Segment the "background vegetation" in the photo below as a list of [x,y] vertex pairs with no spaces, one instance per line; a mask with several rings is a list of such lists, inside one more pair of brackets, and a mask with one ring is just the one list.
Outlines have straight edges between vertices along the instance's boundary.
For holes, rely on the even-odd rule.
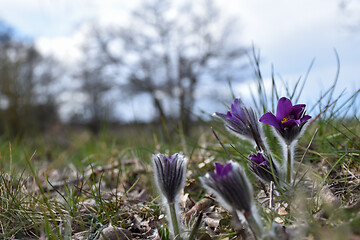
[[[194,113],[196,90],[206,85],[215,87],[209,90],[209,96],[216,100],[216,82],[227,85],[240,80],[244,64],[254,69],[254,80],[257,84],[256,91],[251,93],[252,102],[246,102],[256,109],[258,116],[267,111],[275,112],[277,100],[284,95],[297,103],[311,70],[292,87],[273,75],[270,89],[265,87],[256,50],[229,42],[230,20],[222,18],[213,5],[206,5],[200,13],[193,11],[192,5],[186,5],[174,15],[169,14],[166,1],[155,1],[134,12],[131,23],[127,28],[94,26],[83,49],[84,54],[75,71],[68,71],[56,60],[42,55],[31,41],[21,36],[3,22],[0,26],[0,239],[101,239],[111,223],[132,239],[167,239],[167,223],[154,186],[150,160],[152,154],[182,152],[189,160],[186,186],[180,200],[185,232],[191,228],[200,212],[204,213],[199,232],[199,239],[242,239],[247,233],[232,224],[231,215],[218,205],[214,199],[206,193],[197,179],[213,169],[214,161],[225,163],[228,157],[211,131],[212,126],[235,161],[246,166],[246,157],[253,151],[249,143],[231,136],[217,119],[212,118],[210,112],[205,120]],[[320,97],[312,99],[307,108],[312,114],[312,119],[296,150],[296,175],[301,185],[288,195],[289,205],[284,207],[280,198],[274,209],[268,207],[268,189],[255,179],[251,179],[255,186],[255,196],[264,211],[260,213],[269,229],[274,220],[283,232],[283,239],[360,239],[360,194],[359,164],[360,158],[359,89],[353,89],[336,94],[336,88],[341,90],[341,82],[336,74],[332,87],[324,90]],[[114,112],[114,103],[144,94],[151,99],[155,112],[151,122],[122,123]],[[281,161],[282,151],[268,126],[264,128],[275,157]],[[64,94],[75,100],[70,111],[62,112]],[[224,103],[223,113],[238,93],[234,92]],[[248,55],[252,63],[247,65],[245,60]],[[173,18],[180,18],[185,22],[175,22]],[[145,109],[134,109],[141,112]]]

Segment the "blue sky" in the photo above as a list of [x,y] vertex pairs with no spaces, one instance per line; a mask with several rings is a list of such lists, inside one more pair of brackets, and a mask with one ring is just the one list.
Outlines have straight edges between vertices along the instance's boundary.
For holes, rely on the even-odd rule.
[[[332,83],[337,69],[337,64],[334,49],[338,52],[341,68],[337,93],[347,88],[348,94],[360,88],[360,27],[355,31],[348,26],[358,19],[353,19],[360,14],[360,5],[351,0],[351,8],[345,11],[340,8],[340,0],[275,0],[271,1],[261,0],[219,0],[218,3],[225,15],[238,17],[238,29],[234,29],[235,37],[240,42],[247,46],[254,44],[261,54],[262,68],[265,80],[270,81],[271,65],[275,67],[275,73],[293,85],[300,76],[304,76],[311,62],[315,57],[315,61],[301,101],[310,104],[316,101],[321,92],[325,91]],[[46,54],[53,54],[71,63],[80,57],[77,47],[82,41],[86,21],[96,21],[102,24],[113,23],[123,23],[128,20],[127,15],[130,10],[135,8],[142,1],[106,0],[99,1],[91,0],[0,0],[0,17],[22,34],[32,38],[40,49]],[[251,77],[248,81],[235,85],[235,92],[246,100],[249,98],[248,87],[251,83]],[[219,105],[211,106],[202,105],[198,106],[208,112],[219,111]],[[136,107],[137,102],[129,104]],[[224,95],[228,92],[224,87]]]

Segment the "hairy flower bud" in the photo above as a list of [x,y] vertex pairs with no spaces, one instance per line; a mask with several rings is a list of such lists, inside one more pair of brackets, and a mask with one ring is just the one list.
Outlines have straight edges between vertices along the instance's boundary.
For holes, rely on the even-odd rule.
[[277,165],[273,161],[269,160],[266,156],[261,153],[256,153],[258,154],[249,155],[250,162],[249,160],[248,165],[248,166],[251,172],[263,182],[268,184],[272,181],[275,183],[279,183],[279,173]]
[[186,175],[186,160],[183,155],[176,153],[168,157],[160,153],[152,156],[152,160],[154,168],[154,173],[157,186],[162,195],[166,198],[169,203],[174,203],[176,197],[180,190],[184,187]]
[[208,173],[203,177],[201,179],[202,184],[211,192],[215,194],[218,200],[230,211],[237,210],[240,212],[244,212],[248,215],[252,214],[253,197],[252,196],[252,189],[244,172],[240,165],[236,162],[230,161],[224,166],[218,163],[215,163],[215,173]]
[[236,134],[238,136],[255,142],[260,149],[264,150],[265,147],[262,140],[260,131],[260,127],[258,123],[258,119],[255,113],[252,108],[245,107],[243,103],[240,99],[236,98],[232,103],[230,111],[227,112],[227,114],[224,114],[216,112],[215,115],[221,118],[225,123],[226,128],[232,133]]

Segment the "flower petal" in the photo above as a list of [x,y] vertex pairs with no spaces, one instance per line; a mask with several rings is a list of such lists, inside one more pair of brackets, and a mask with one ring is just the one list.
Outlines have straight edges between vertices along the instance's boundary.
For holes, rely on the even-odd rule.
[[264,162],[263,158],[261,153],[256,154],[258,155],[252,154],[254,155],[249,155],[249,157],[251,161],[251,163],[255,166],[256,166],[262,163],[263,162]]
[[225,164],[222,170],[222,174],[221,172],[222,177],[227,176],[232,169],[232,167],[231,163],[227,163],[226,166]]
[[260,122],[273,126],[279,130],[280,132],[281,130],[281,128],[279,122],[275,116],[270,112],[268,112],[264,114],[259,120]]
[[[232,169],[231,163],[229,163],[225,165],[224,166],[217,162],[215,164],[215,172],[218,178],[219,177],[225,177]],[[215,179],[214,176],[213,178]]]
[[243,110],[243,104],[241,100],[237,98],[236,98],[231,106],[231,110],[232,114],[236,116],[243,121],[245,121],[245,116]]
[[287,118],[289,118],[288,117],[292,110],[292,105],[291,101],[287,98],[285,97],[283,97],[279,99],[277,107],[276,118],[279,120],[277,121],[282,121],[282,119]]
[[223,165],[217,162],[215,162],[215,171],[217,175],[221,175],[222,169],[223,169]]
[[294,116],[294,119],[300,119],[300,118],[302,115],[306,107],[306,105],[304,104],[296,104],[298,105],[294,105],[292,108],[291,114]]
[[175,162],[178,157],[178,153],[176,153],[172,155],[168,157],[168,158],[171,163]]
[[309,120],[310,118],[311,120],[311,116],[307,115],[304,116],[304,117],[299,120],[302,122],[304,122]]
[[224,120],[229,119],[227,118],[231,117],[226,114],[215,112],[214,114]]
[[287,121],[281,124],[283,125],[281,126],[289,128],[299,125],[300,122],[297,122],[300,120],[291,119]]

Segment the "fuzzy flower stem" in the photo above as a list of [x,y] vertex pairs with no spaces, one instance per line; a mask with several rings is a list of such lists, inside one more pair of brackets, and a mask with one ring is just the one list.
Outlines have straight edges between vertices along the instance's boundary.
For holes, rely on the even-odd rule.
[[256,237],[260,236],[260,237],[262,236],[262,232],[261,228],[254,217],[253,216],[253,215],[248,214],[244,212],[244,214],[243,212],[245,218],[248,223],[250,230],[252,233],[255,240],[259,239]]
[[179,225],[178,218],[176,210],[175,203],[173,202],[169,203],[169,209],[171,220],[174,235],[174,239],[181,240]]
[[293,158],[293,154],[291,154],[292,150],[291,147],[292,149],[291,145],[287,144],[286,149],[287,154],[286,165],[287,172],[286,179],[287,183],[291,184],[292,174],[292,166]]

